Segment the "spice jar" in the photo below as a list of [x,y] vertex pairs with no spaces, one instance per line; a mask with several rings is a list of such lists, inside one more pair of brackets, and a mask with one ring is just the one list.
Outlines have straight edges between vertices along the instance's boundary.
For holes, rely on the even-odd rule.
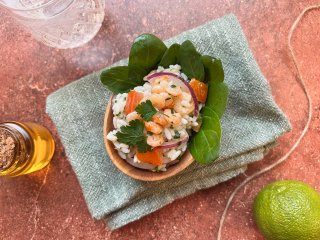
[[0,124],[0,176],[17,176],[30,173],[44,168],[50,161],[54,153],[55,145],[53,138],[50,132],[44,127],[35,123],[7,122]]

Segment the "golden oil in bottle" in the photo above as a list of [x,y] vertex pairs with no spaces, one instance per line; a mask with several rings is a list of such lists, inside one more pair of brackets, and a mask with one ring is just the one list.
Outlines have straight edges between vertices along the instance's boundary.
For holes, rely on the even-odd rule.
[[50,161],[54,153],[55,145],[53,138],[50,132],[44,127],[35,123],[7,122],[0,124],[0,176],[17,176],[30,173],[44,168]]

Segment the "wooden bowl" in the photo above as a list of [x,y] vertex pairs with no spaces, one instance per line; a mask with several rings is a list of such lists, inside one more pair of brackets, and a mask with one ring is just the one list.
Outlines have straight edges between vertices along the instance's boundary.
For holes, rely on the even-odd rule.
[[113,96],[110,97],[106,110],[104,121],[103,131],[104,135],[104,141],[107,152],[111,160],[118,169],[125,174],[135,179],[146,181],[156,181],[165,179],[175,175],[183,170],[190,165],[193,161],[192,154],[187,150],[184,154],[178,163],[168,167],[167,171],[163,172],[154,172],[137,168],[131,165],[119,156],[117,150],[115,150],[113,143],[107,139],[107,135],[113,128],[112,98]]

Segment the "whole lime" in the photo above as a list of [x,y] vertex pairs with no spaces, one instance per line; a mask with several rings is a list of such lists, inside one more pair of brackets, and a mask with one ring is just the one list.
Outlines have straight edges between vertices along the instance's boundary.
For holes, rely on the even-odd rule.
[[271,183],[265,187],[260,191],[255,199],[253,208],[254,212],[254,217],[257,225],[267,240],[320,240],[320,194],[310,186],[302,182],[293,180],[285,180]]

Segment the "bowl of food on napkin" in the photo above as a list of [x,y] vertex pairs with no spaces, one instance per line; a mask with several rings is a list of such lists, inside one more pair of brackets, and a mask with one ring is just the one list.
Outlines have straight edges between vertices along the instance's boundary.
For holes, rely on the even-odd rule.
[[186,40],[181,44],[175,43],[168,48],[160,39],[151,34],[143,34],[135,39],[130,51],[128,65],[112,67],[103,71],[100,76],[101,82],[113,93],[109,100],[106,110],[103,129],[105,146],[110,159],[120,171],[133,178],[145,181],[151,181],[162,180],[177,174],[189,166],[194,160],[202,164],[209,164],[219,157],[221,134],[220,120],[226,106],[228,89],[224,81],[224,74],[221,60],[207,55],[201,55],[196,49],[190,40]]

